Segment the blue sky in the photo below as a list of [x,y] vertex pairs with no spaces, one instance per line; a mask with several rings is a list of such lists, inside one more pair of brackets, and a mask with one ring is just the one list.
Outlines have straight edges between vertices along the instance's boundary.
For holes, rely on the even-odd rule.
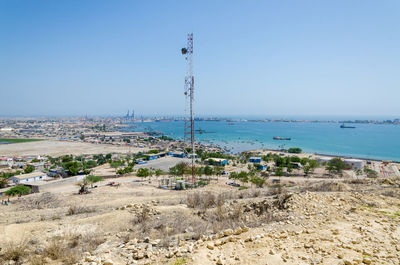
[[373,116],[380,115],[400,116],[400,0],[375,1],[361,0],[309,1],[305,0],[265,1],[76,1],[42,1],[0,0],[0,115],[108,115],[123,114],[134,107],[137,114],[182,114],[184,109],[183,89],[185,69],[185,61],[179,50],[186,44],[186,34],[193,31],[195,42],[194,66],[196,85],[196,113],[200,115],[329,115]]

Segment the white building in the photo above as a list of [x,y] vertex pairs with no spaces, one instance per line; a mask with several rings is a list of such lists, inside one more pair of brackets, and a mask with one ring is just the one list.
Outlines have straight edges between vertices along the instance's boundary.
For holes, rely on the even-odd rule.
[[10,178],[14,183],[19,184],[23,184],[32,183],[36,181],[42,180],[49,179],[49,178],[46,173],[40,172],[33,172],[31,173],[19,175],[16,175]]
[[323,164],[330,162],[333,158],[331,157],[318,157],[317,159],[318,163]]
[[347,165],[351,166],[352,170],[353,169],[363,170],[363,161],[358,159],[344,159],[344,161]]

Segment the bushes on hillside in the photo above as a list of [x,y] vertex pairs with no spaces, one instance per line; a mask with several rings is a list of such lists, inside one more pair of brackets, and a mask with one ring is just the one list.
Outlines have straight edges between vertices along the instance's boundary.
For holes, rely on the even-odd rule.
[[5,193],[7,196],[24,195],[31,193],[31,189],[30,187],[19,185],[21,186],[16,186],[6,191]]

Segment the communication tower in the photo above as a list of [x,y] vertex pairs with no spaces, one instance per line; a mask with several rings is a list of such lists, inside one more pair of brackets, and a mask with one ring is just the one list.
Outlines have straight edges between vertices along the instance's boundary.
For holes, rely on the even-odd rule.
[[195,149],[195,139],[194,110],[193,106],[194,100],[194,84],[193,61],[193,33],[189,33],[187,37],[187,47],[181,49],[182,54],[185,56],[186,62],[186,73],[185,80],[184,93],[186,100],[185,112],[184,131],[184,141],[189,144],[191,150],[190,152],[186,152],[191,160],[192,182],[194,186],[196,184],[195,163],[196,154]]

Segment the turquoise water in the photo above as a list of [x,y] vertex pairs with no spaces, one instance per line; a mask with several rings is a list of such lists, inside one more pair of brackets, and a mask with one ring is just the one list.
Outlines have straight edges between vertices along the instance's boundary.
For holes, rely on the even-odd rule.
[[[352,124],[357,127],[354,129],[341,129],[339,123],[313,123],[281,122],[235,122],[233,126],[224,121],[198,121],[196,124],[196,129],[201,129],[211,133],[196,134],[196,140],[204,143],[208,142],[219,145],[228,149],[233,153],[260,148],[276,149],[279,148],[300,147],[305,152],[319,153],[337,155],[365,158],[400,161],[400,125]],[[179,139],[183,139],[183,122],[179,121],[174,121],[170,122],[155,122],[135,123],[136,128],[130,130],[143,131],[153,130],[162,132],[166,135]],[[271,139],[275,136],[286,137],[290,137],[291,141],[279,141]]]

